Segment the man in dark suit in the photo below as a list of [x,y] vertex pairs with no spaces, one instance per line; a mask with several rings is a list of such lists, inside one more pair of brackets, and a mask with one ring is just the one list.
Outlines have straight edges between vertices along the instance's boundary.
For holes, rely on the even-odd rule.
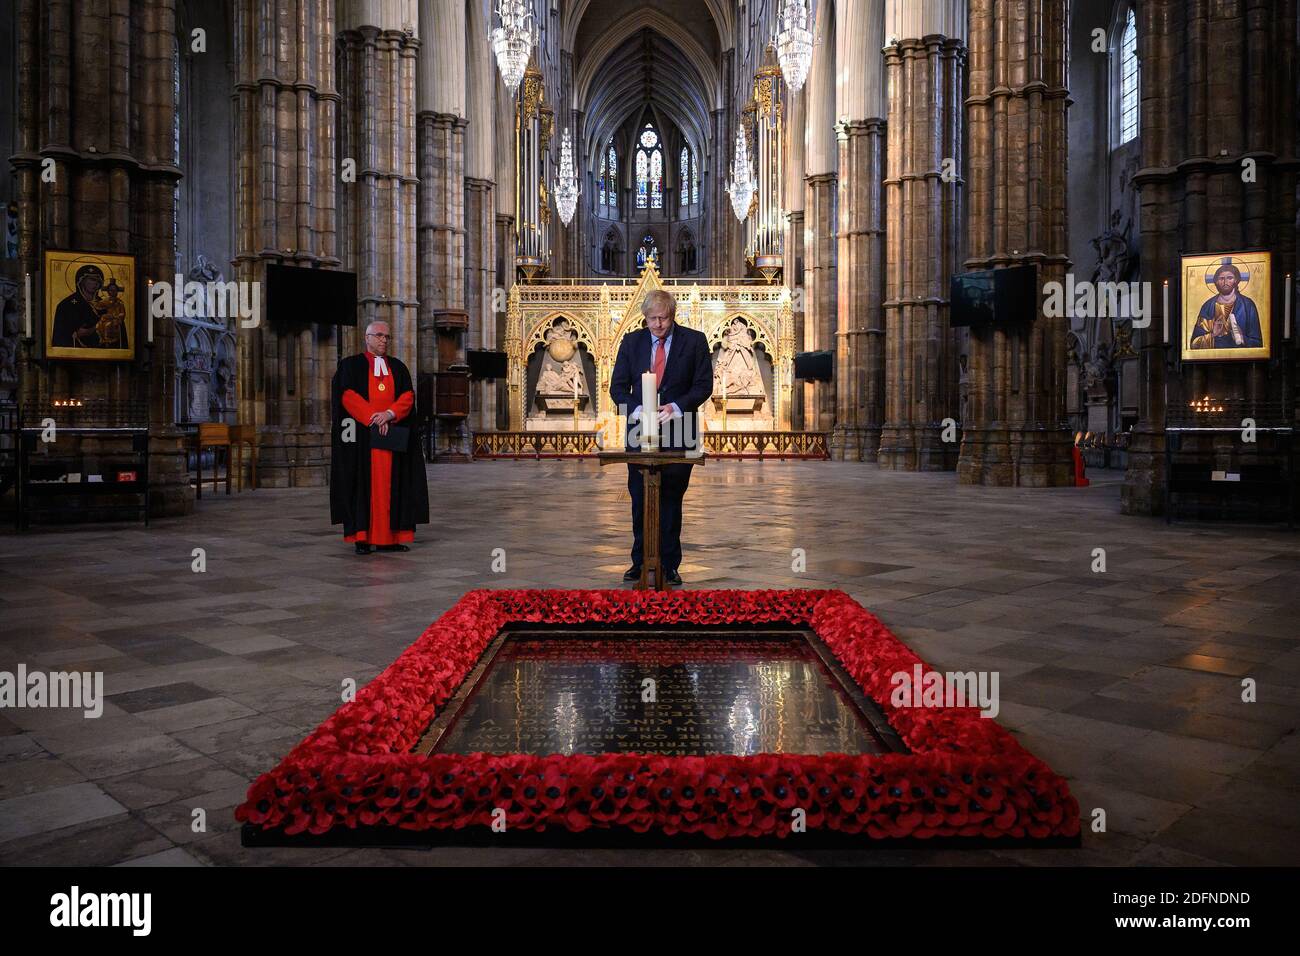
[[[630,409],[626,447],[630,450],[638,447],[640,428],[633,428],[644,416],[656,415],[660,424],[661,448],[702,451],[697,410],[710,398],[712,390],[712,368],[707,340],[703,333],[675,324],[675,298],[665,290],[651,290],[640,305],[647,328],[630,332],[622,339],[611,378],[610,395],[616,407]],[[682,500],[689,483],[692,465],[684,463],[664,466],[661,479],[660,521],[661,539],[660,554],[666,580],[680,586]],[[625,582],[639,579],[643,554],[642,526],[644,490],[642,472],[629,464],[628,486],[631,497],[633,534],[632,566],[624,575]],[[641,375],[652,370],[658,379],[659,408],[646,410],[641,407]]]

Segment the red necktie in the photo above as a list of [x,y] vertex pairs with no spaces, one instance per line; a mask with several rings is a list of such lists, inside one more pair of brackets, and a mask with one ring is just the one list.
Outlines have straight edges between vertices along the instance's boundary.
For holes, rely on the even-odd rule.
[[657,389],[661,385],[666,361],[664,346],[665,338],[656,338],[656,348],[653,360],[653,372],[655,376]]

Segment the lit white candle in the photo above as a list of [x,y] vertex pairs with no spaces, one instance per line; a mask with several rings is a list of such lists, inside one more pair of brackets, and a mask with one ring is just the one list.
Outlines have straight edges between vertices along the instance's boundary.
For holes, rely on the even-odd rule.
[[25,304],[24,308],[25,316],[25,337],[31,339],[33,335],[32,312],[32,288],[31,273],[25,273]]
[[649,371],[642,374],[642,407],[640,424],[642,437],[641,446],[643,450],[656,450],[658,446],[659,432],[657,389],[657,381],[653,372]]
[[152,344],[153,340],[152,291],[153,279],[147,279],[147,299],[146,303],[147,325],[147,342]]
[[1287,273],[1285,284],[1284,334],[1284,339],[1289,341],[1291,339],[1292,321],[1292,276]]
[[1169,295],[1169,282],[1166,278],[1163,282],[1163,334],[1162,343],[1168,344],[1171,341],[1170,336],[1170,318]]

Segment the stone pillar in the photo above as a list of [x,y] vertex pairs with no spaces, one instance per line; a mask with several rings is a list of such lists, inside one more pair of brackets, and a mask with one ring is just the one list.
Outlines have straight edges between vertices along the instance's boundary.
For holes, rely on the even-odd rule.
[[[22,369],[19,401],[33,413],[43,413],[56,398],[114,402],[122,424],[147,424],[150,431],[152,510],[155,515],[176,515],[193,511],[182,433],[174,425],[175,366],[172,322],[155,320],[153,347],[146,345],[146,277],[171,280],[175,269],[174,187],[180,176],[173,136],[175,113],[172,76],[176,63],[174,0],[104,0],[93,2],[18,0],[16,9],[18,78],[14,170],[19,223],[19,274],[31,273],[34,289],[42,286],[45,249],[99,250],[137,256],[134,283],[136,356],[130,363],[64,362],[38,363],[33,359],[45,349],[37,340]],[[43,161],[53,160],[53,181],[42,180]],[[38,317],[34,330],[39,336],[44,324]]]
[[1062,281],[1068,268],[1066,204],[1067,132],[1068,0],[1045,0],[1026,9],[991,0],[971,0],[969,23],[969,93],[967,104],[969,189],[968,258],[964,266],[970,270],[1023,265],[1037,266],[1040,301],[1035,313],[1014,326],[971,329],[969,346],[970,396],[958,466],[958,479],[965,484],[1055,486],[1073,483],[1071,439],[1066,427],[1065,384],[1067,318],[1045,318],[1040,302],[1044,283]]
[[[304,267],[337,268],[341,263],[336,233],[336,120],[339,98],[335,90],[334,0],[312,0],[296,6],[288,23],[282,22],[280,6],[270,0],[239,0],[235,5],[235,158],[237,169],[235,272],[240,281],[263,281],[267,264],[282,263]],[[240,420],[260,427],[259,483],[273,487],[321,485],[327,482],[330,438],[330,382],[338,356],[334,329],[263,321],[257,329],[240,330],[237,381]],[[353,349],[357,335],[349,328],[343,335],[346,350]]]
[[[884,185],[886,212],[885,324],[887,396],[879,459],[880,466],[896,470],[954,470],[959,448],[955,425],[959,416],[958,367],[954,332],[949,326],[949,289],[951,276],[959,270],[962,215],[961,186],[964,45],[961,39],[929,31],[939,29],[944,3],[931,2],[920,5],[922,38],[906,34],[905,13],[894,7],[886,30],[892,37],[903,36],[885,48],[888,94],[887,174]],[[951,419],[954,427],[945,430],[944,419]]]
[[712,239],[707,253],[709,274],[717,278],[736,278],[744,275],[743,226],[735,217],[726,187],[730,180],[738,114],[735,104],[734,87],[735,49],[722,53],[720,72],[720,89],[723,103],[713,114],[713,204],[714,211]]
[[[828,3],[818,4],[818,31],[823,39],[814,48],[805,90],[804,179],[804,273],[805,307],[801,348],[805,351],[832,350],[836,349],[837,295],[837,254],[838,146],[835,133],[835,91],[836,55],[835,23]],[[802,383],[803,419],[804,429],[831,432],[835,421],[837,380],[834,376],[830,382]]]
[[[838,241],[836,232],[838,188],[835,172],[824,172],[807,176],[805,182],[804,230],[807,241],[804,249],[805,295],[804,334],[802,345],[804,351],[834,350],[836,346],[837,296],[837,275],[836,256]],[[804,429],[831,432],[835,422],[837,378],[833,377],[830,382],[803,383]]]
[[[516,279],[515,258],[518,243],[514,213],[516,201],[516,148],[515,101],[499,78],[494,81],[496,144],[495,152],[496,186],[494,191],[496,211],[494,225],[496,231],[494,290],[500,290],[500,295],[494,295],[493,308],[497,340],[503,348],[507,339],[507,297]],[[495,383],[498,429],[523,429],[522,418],[515,422],[516,410],[509,402],[509,381],[503,378]]]
[[836,8],[836,130],[839,145],[836,370],[836,411],[831,453],[840,460],[876,461],[882,425],[885,388],[883,297],[883,257],[884,237],[882,182],[884,177],[885,111],[881,52],[884,28],[883,0],[863,0],[855,4],[841,3]]
[[[1287,382],[1291,359],[1283,356],[1282,317],[1285,274],[1297,275],[1297,186],[1296,65],[1297,0],[1269,3],[1258,0],[1147,0],[1138,7],[1138,45],[1143,77],[1183,77],[1179,84],[1143,83],[1141,107],[1141,170],[1133,180],[1140,190],[1142,243],[1141,279],[1150,284],[1157,313],[1148,328],[1133,331],[1141,353],[1140,417],[1131,442],[1121,508],[1127,514],[1159,514],[1165,509],[1165,401],[1175,408],[1199,395],[1270,403],[1292,419],[1297,408],[1294,381]],[[1182,364],[1179,296],[1180,256],[1188,251],[1227,251],[1259,248],[1273,251],[1273,287],[1253,293],[1260,298],[1271,297],[1274,358],[1268,362]],[[1171,349],[1165,350],[1162,340],[1161,288],[1167,278],[1171,287]],[[1222,102],[1240,90],[1249,90],[1249,108],[1224,112]],[[1243,181],[1243,159],[1255,160],[1254,182]],[[1184,436],[1183,448],[1193,448],[1205,439]]]
[[[464,200],[465,218],[465,306],[469,320],[468,343],[470,348],[495,349],[499,346],[493,303],[496,244],[494,180],[495,176],[496,126],[494,120],[494,88],[500,83],[490,50],[483,40],[488,31],[482,4],[469,4],[466,22],[467,63],[466,68],[468,126],[466,131]],[[471,384],[470,429],[474,432],[496,430],[496,382],[485,381]]]
[[[418,194],[419,303],[418,332],[421,381],[432,387],[431,376],[448,371],[451,365],[464,365],[469,327],[467,304],[466,202],[470,194],[466,185],[467,81],[467,56],[468,41],[466,5],[462,0],[420,0],[420,14],[425,43],[421,47],[417,108],[419,189]],[[435,424],[435,457],[462,457],[468,453],[468,420],[439,418]]]
[[[415,62],[420,42],[409,30],[413,24],[354,22],[362,4],[352,0],[353,21],[341,32],[346,109],[344,155],[358,157],[356,187],[345,192],[350,202],[351,247],[357,272],[360,303],[359,328],[372,321],[387,321],[394,337],[389,350],[406,364],[415,376],[422,367],[417,338],[417,191]],[[464,276],[447,276],[459,287]]]

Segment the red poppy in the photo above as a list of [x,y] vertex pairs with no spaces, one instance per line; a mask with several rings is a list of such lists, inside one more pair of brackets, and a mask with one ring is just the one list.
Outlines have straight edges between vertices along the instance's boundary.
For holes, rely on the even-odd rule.
[[[948,835],[1073,836],[1079,832],[1079,809],[1064,780],[1022,749],[1009,733],[971,708],[892,708],[890,675],[922,662],[861,606],[840,591],[705,591],[673,592],[482,590],[469,592],[380,675],[290,752],[278,768],[254,781],[236,819],[289,834],[326,832],[333,827],[390,826],[416,830],[489,825],[495,809],[505,808],[510,828],[625,826],[635,831],[700,832],[715,837],[790,833],[795,810],[804,810],[806,827],[885,837]],[[876,756],[794,755],[675,757],[613,754],[539,758],[521,754],[421,756],[410,751],[503,625],[522,620],[572,624],[606,623],[691,624],[782,622],[812,627],[864,692],[876,700],[911,752]]]

